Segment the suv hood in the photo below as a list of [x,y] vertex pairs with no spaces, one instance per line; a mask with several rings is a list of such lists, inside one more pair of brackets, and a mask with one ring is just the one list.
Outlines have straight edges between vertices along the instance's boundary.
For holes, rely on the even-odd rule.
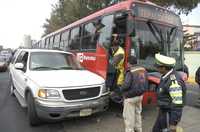
[[103,78],[89,71],[85,70],[52,70],[50,71],[30,71],[27,75],[29,78],[30,79],[38,85],[42,87],[74,87],[79,86],[94,85],[101,84],[105,82]]

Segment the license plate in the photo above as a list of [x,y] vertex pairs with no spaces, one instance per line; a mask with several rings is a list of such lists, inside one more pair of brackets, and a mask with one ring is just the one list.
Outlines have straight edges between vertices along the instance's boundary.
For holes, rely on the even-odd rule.
[[81,117],[86,116],[88,116],[92,114],[92,109],[84,109],[80,110],[80,115]]

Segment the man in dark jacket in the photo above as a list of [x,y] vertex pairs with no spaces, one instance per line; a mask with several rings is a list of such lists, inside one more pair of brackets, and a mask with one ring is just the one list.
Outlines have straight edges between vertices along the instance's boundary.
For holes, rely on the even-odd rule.
[[199,86],[200,88],[200,67],[199,67],[196,72],[195,75],[195,81]]
[[[200,87],[200,67],[199,67],[196,72],[195,75],[195,81],[198,85],[199,89]],[[196,106],[199,107],[200,107],[200,98],[199,96]]]
[[125,78],[124,82],[120,88],[121,93],[124,99],[124,105],[123,114],[125,126],[125,132],[142,132],[142,122],[141,118],[142,104],[142,96],[148,84],[147,79],[147,75],[146,71],[143,67],[134,65],[137,63],[136,57],[131,56],[129,57],[128,58],[128,69],[126,72]]
[[158,70],[162,75],[160,83],[158,87],[157,94],[157,102],[159,109],[159,113],[156,121],[153,128],[153,132],[164,132],[162,131],[169,132],[176,132],[176,128],[178,123],[180,122],[182,114],[182,110],[184,105],[186,92],[186,88],[185,83],[180,76],[175,70],[174,67],[176,62],[174,58],[173,58],[158,54],[155,55],[156,65]]

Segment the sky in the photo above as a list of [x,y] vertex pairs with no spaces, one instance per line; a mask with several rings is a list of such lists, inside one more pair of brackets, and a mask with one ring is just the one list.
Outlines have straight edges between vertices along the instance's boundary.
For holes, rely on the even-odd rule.
[[[45,19],[50,17],[50,14],[52,10],[52,5],[56,3],[59,0],[1,0],[0,7],[0,15],[1,19],[0,20],[0,45],[3,45],[4,48],[17,48],[21,44],[23,43],[24,35],[31,35],[31,39],[39,40],[45,29],[41,26],[45,23]],[[181,17],[183,24],[189,24],[200,25],[200,20],[198,20],[200,17],[200,3],[197,8],[192,11],[188,16],[182,15],[181,16]]]
[[43,33],[44,32],[44,28],[42,28],[43,24],[45,23],[45,19],[50,17],[50,15],[52,8],[52,4],[56,3],[58,1],[56,0],[1,0],[0,5],[0,45],[3,45],[3,47],[8,48],[15,48],[24,42],[23,41],[24,35],[31,35],[32,40],[33,39],[37,39],[38,40]]
[[200,25],[200,4],[198,4],[198,6],[191,11],[193,12],[190,12],[187,16],[185,15],[180,15],[180,16],[182,20],[182,22],[185,26],[185,24],[196,25]]

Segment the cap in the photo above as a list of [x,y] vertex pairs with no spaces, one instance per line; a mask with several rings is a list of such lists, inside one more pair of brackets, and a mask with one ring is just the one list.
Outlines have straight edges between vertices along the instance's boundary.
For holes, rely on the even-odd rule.
[[176,63],[176,60],[174,58],[167,56],[162,55],[158,53],[156,55],[155,53],[156,66],[161,66],[174,67]]

